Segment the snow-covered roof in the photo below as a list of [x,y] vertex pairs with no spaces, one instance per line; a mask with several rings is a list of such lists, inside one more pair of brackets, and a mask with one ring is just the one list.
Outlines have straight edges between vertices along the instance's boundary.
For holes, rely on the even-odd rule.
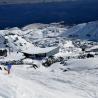
[[9,48],[1,48],[0,46],[0,50],[7,50]]
[[21,51],[24,53],[33,54],[40,54],[47,53],[59,47],[50,47],[44,48],[36,47],[32,47],[34,48],[30,48],[26,50]]
[[98,45],[97,45],[95,46],[94,46],[86,50],[87,51],[92,51],[98,49]]

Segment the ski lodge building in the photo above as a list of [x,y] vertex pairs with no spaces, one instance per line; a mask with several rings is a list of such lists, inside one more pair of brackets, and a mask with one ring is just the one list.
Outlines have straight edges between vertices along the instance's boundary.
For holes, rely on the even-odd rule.
[[86,50],[86,52],[90,53],[91,52],[98,54],[98,45],[94,46]]
[[59,52],[59,47],[49,47],[45,48],[33,47],[35,48],[25,50],[21,52],[28,58],[40,58],[52,56]]

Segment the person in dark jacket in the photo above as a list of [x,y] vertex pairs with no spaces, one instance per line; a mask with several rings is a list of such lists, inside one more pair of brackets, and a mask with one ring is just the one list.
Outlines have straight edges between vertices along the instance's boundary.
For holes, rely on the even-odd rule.
[[7,64],[8,74],[10,74],[10,71],[12,67],[12,64]]
[[10,73],[10,71],[12,67],[12,64],[7,63],[7,65],[6,63],[7,68],[3,68],[8,72],[9,75]]

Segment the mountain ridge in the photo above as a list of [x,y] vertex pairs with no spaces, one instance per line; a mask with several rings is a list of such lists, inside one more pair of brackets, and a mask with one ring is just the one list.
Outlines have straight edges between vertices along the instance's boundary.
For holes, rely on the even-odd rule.
[[35,3],[43,3],[56,2],[84,2],[82,1],[89,2],[96,2],[98,0],[85,0],[87,1],[83,0],[24,0],[26,1],[22,0],[0,0],[0,4],[20,4],[24,3],[22,4],[27,3],[32,3],[30,4]]
[[98,21],[93,21],[91,22],[90,22],[78,24],[74,26],[73,26],[63,33],[62,32],[61,36],[65,36],[69,38],[76,39],[83,39],[95,41],[98,41],[97,37],[98,39],[98,27],[97,29],[98,25]]

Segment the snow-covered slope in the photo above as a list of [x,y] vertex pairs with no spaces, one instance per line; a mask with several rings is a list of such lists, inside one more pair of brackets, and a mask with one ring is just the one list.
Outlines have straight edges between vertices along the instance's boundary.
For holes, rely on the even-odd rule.
[[[74,26],[70,28],[59,25],[47,24],[33,24],[26,26],[21,29],[17,28],[17,27],[5,30],[0,30],[1,37],[0,42],[0,46],[4,46],[3,48],[9,47],[8,48],[10,51],[7,57],[3,58],[0,58],[0,62],[9,61],[16,61],[22,59],[23,65],[13,65],[10,76],[6,74],[8,73],[4,70],[4,65],[0,65],[0,98],[55,98],[53,97],[60,98],[98,98],[98,87],[97,89],[98,83],[98,78],[97,80],[98,74],[98,55],[93,55],[96,57],[91,58],[77,59],[78,55],[82,52],[81,56],[84,53],[81,48],[81,46],[87,46],[90,50],[98,48],[98,42],[91,42],[85,40],[89,40],[97,40],[98,32],[97,34],[98,28],[97,30],[98,22],[96,21],[92,22],[80,24]],[[61,62],[55,61],[56,62],[52,63],[50,67],[46,67],[42,66],[42,62],[48,58],[42,60],[36,59],[29,59],[27,58],[23,59],[24,57],[21,52],[21,50],[28,50],[28,48],[30,53],[31,49],[34,53],[34,49],[35,45],[38,47],[48,47],[47,49],[49,50],[49,46],[57,46],[61,47],[59,53],[55,55],[54,59],[59,57],[63,57],[65,59]],[[72,40],[66,37],[73,37],[83,39],[85,39],[84,41],[80,40]],[[36,69],[33,67],[37,65],[38,66]],[[39,48],[41,52],[44,51]],[[60,36],[62,35],[63,37]]]
[[15,35],[9,35],[5,36],[5,37],[8,42],[7,44],[9,48],[10,46],[11,50],[12,51],[22,50],[25,49],[32,48],[34,45],[29,42],[28,42],[23,38],[21,36]]
[[[7,75],[5,71],[0,71],[0,82],[1,80],[0,87],[0,97],[3,98],[34,98],[55,98],[53,97],[60,98],[97,98],[98,96],[98,87],[97,89],[98,83],[98,78],[97,80],[98,74],[98,69],[97,71],[98,65],[98,58],[92,58],[90,59],[76,60],[72,60],[68,61],[68,65],[66,66],[61,65],[63,64],[57,63],[53,64],[51,67],[47,68],[40,67],[39,69],[35,70],[34,69],[30,70],[27,68],[24,67],[28,65],[13,66],[12,70],[10,75]],[[68,71],[63,71],[66,69],[68,69]]]
[[[32,48],[35,45],[39,47],[43,47],[58,46],[58,45],[62,48],[63,46],[63,50],[69,50],[67,51],[72,50],[70,51],[76,50],[77,52],[77,47],[73,45],[74,46],[69,46],[73,44],[73,42],[72,41],[68,41],[67,38],[70,38],[81,39],[98,41],[98,32],[97,34],[98,28],[97,29],[98,23],[98,21],[94,21],[94,22],[85,23],[76,25],[72,27],[65,27],[59,24],[31,24],[26,26],[21,29],[16,27],[10,29],[4,30],[0,30],[1,38],[2,39],[2,38],[6,40],[7,41],[1,40],[1,46],[5,47],[9,47],[11,51],[18,51],[16,50],[20,51],[26,49],[30,47]],[[64,38],[65,37],[67,41],[63,41],[66,40],[64,39],[62,39],[62,37]]]
[[38,23],[36,24],[31,24],[24,27],[20,29],[21,28],[16,27],[4,30],[0,30],[1,37],[5,39],[3,40],[2,38],[0,41],[2,43],[1,46],[2,46],[4,45],[4,41],[6,41],[5,45],[7,46],[10,47],[10,48],[12,51],[21,50],[25,48],[26,50],[26,48],[34,46],[32,43],[35,41],[41,40],[40,41],[40,42],[46,38],[49,37],[55,37],[59,35],[67,29],[58,24],[53,24],[55,25],[51,24],[42,24]]
[[85,23],[76,25],[66,31],[62,34],[60,35],[64,37],[64,36],[67,37],[74,38],[78,39],[76,38],[82,39],[93,40],[98,41],[98,21],[94,21],[94,22]]

